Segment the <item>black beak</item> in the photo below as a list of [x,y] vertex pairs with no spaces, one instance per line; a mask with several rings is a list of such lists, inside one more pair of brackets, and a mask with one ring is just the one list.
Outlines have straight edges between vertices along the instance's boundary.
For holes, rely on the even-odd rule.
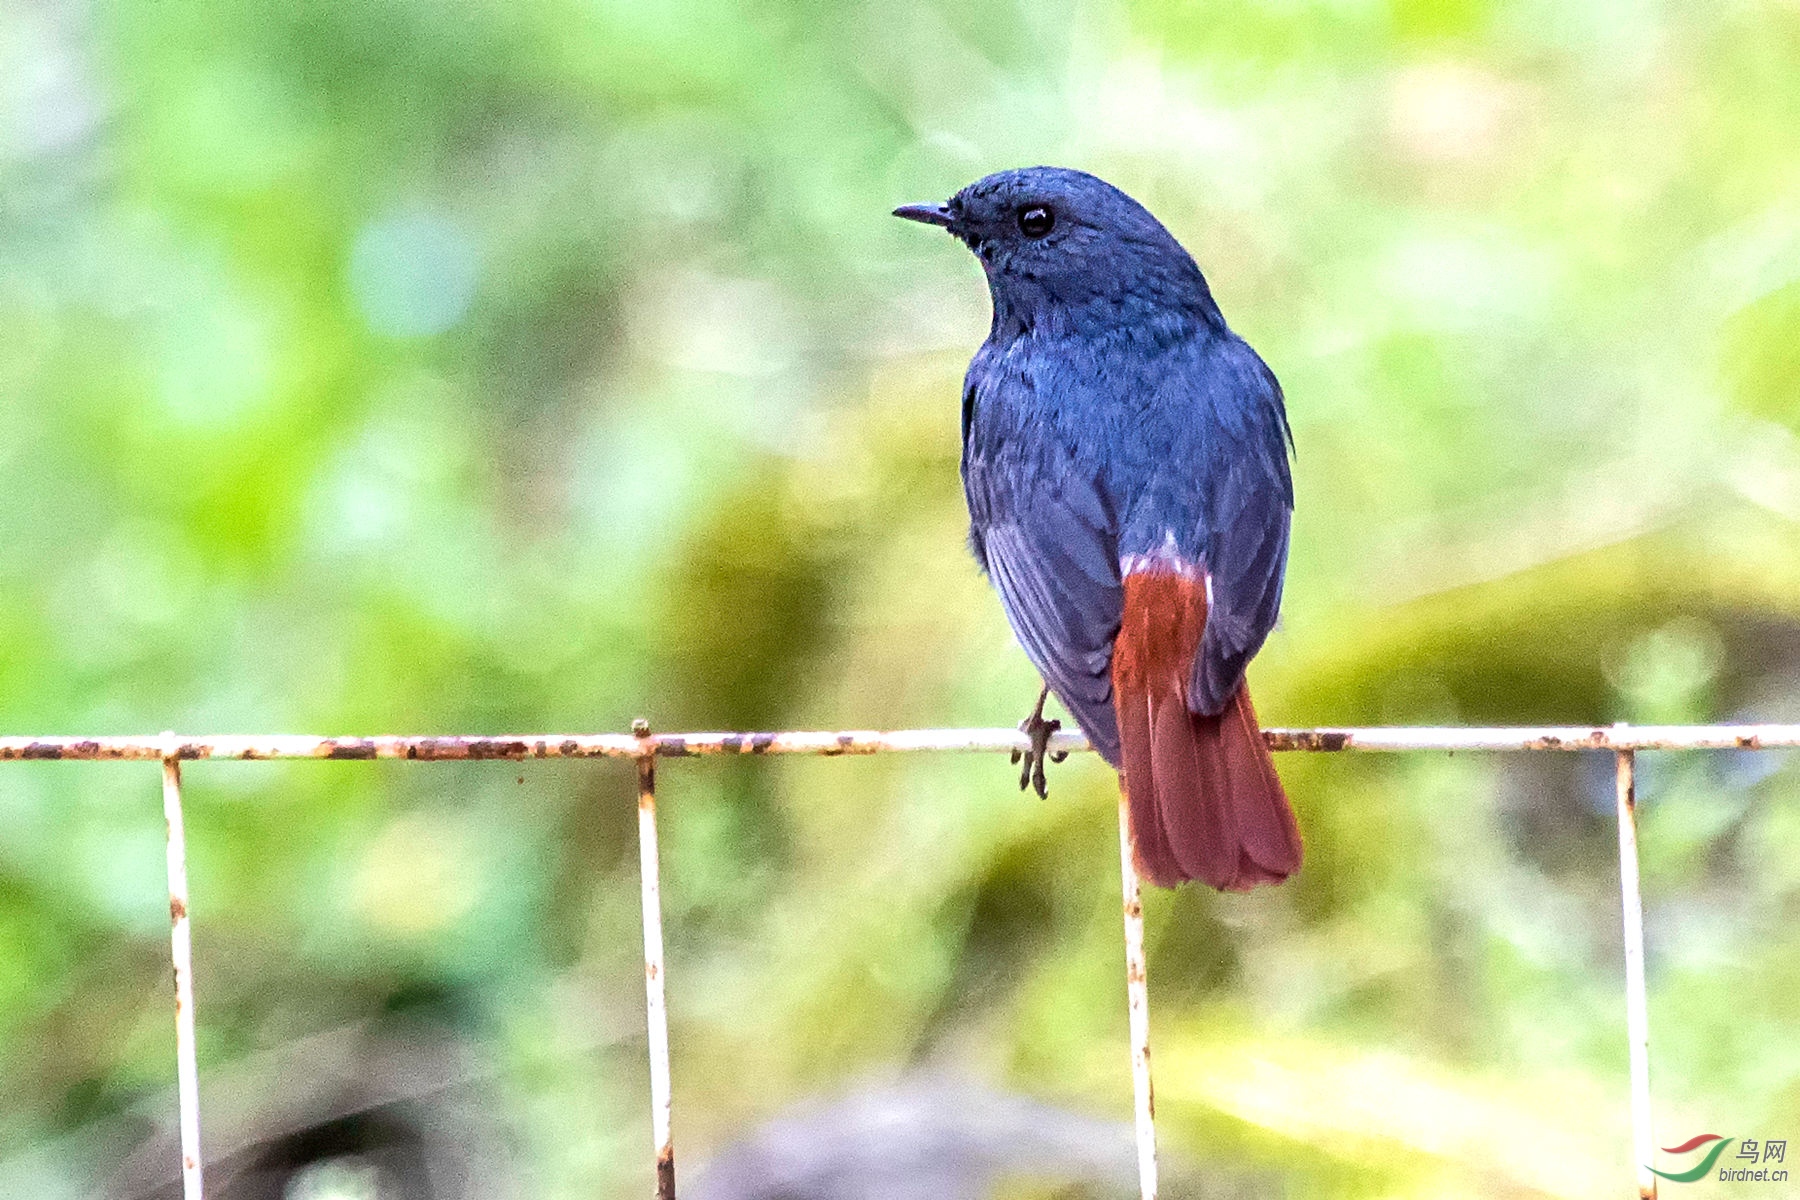
[[901,218],[948,229],[954,223],[954,217],[947,204],[920,204],[904,205],[893,210],[893,215]]

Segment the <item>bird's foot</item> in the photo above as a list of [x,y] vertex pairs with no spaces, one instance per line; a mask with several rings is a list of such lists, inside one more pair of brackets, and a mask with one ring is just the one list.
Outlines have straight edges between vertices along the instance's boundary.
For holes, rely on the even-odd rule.
[[1067,758],[1067,751],[1048,751],[1049,738],[1062,727],[1061,720],[1043,718],[1043,708],[1048,692],[1047,686],[1038,699],[1031,714],[1019,724],[1019,728],[1029,739],[1029,748],[1023,751],[1014,750],[1010,761],[1016,765],[1021,763],[1020,790],[1032,788],[1040,798],[1047,798],[1046,761],[1060,763]]

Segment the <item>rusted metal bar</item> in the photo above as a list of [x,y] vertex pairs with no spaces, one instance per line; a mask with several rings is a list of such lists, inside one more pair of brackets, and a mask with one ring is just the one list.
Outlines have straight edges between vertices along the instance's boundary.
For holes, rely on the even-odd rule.
[[1385,727],[1297,730],[1265,730],[1265,739],[1273,750],[1320,751],[1356,750],[1371,751],[1578,751],[1599,750],[1622,751],[1731,749],[1752,750],[1800,747],[1800,724],[1694,726],[1567,726],[1468,728],[1454,727]]
[[190,920],[188,910],[189,896],[179,760],[171,755],[162,760],[163,798],[167,829],[167,865],[175,1009],[182,1179],[184,1200],[203,1200],[203,1174],[200,1133]]
[[1128,1012],[1134,1092],[1136,1142],[1138,1156],[1141,1200],[1157,1200],[1158,1173],[1153,1084],[1151,1075],[1147,977],[1141,886],[1133,859],[1130,829],[1129,802],[1122,787],[1119,802],[1119,826]]
[[[178,738],[172,756],[182,760],[287,759],[460,761],[566,758],[770,754],[853,755],[917,751],[1003,752],[1028,749],[1028,739],[1015,729],[972,729],[758,733],[710,732],[653,735],[643,739],[630,734],[533,734],[482,736],[321,737],[306,735],[197,735]],[[1268,745],[1275,751],[1613,751],[1800,748],[1800,724],[1763,725],[1463,728],[1384,727],[1263,730]],[[0,737],[0,760],[161,760],[166,746],[159,737]],[[1057,733],[1049,742],[1051,750],[1078,751],[1090,748],[1079,734]]]
[[[665,999],[664,960],[655,793],[655,755],[643,752],[638,759],[638,802],[642,907],[644,938],[648,1047],[650,1069],[657,1200],[675,1200],[675,1180],[671,1124],[672,1104],[669,1044]],[[639,740],[649,742],[647,728]]]
[[[207,735],[184,738],[176,755],[183,760],[256,760],[279,759],[462,761],[608,757],[638,759],[648,753],[657,756],[800,754],[832,756],[915,751],[999,751],[1028,748],[1027,737],[1013,729],[808,732],[709,732],[637,736],[633,734],[517,734],[513,735],[326,737],[298,735]],[[0,760],[113,760],[163,757],[158,740],[129,737],[0,737]],[[1087,748],[1080,735],[1056,734],[1049,743],[1053,749],[1074,751]]]
[[1640,1200],[1656,1200],[1658,1179],[1652,1171],[1654,1148],[1653,1125],[1649,1076],[1649,1036],[1645,971],[1642,908],[1636,831],[1635,754],[1627,750],[1616,754],[1616,793],[1626,986],[1634,1162]]

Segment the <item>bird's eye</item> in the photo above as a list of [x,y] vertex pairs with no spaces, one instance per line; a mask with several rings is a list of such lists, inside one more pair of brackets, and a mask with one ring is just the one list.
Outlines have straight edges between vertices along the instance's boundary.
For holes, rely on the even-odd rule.
[[1020,209],[1018,216],[1019,228],[1024,235],[1033,239],[1042,238],[1051,231],[1055,223],[1054,215],[1050,208],[1040,205],[1032,205]]

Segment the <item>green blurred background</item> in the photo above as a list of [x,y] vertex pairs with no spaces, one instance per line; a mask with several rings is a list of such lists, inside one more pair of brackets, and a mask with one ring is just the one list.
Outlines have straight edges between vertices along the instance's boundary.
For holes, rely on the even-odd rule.
[[[1800,720],[1800,6],[1788,3],[1018,0],[564,0],[439,4],[416,0],[15,0],[0,6],[0,729],[8,733],[608,731],[644,715],[660,730],[1006,725],[1023,715],[1037,683],[962,545],[956,391],[988,316],[977,264],[951,241],[885,215],[1000,168],[1050,161],[1095,170],[1148,203],[1199,258],[1228,316],[1283,378],[1298,448],[1298,499],[1285,619],[1251,673],[1269,724]],[[1600,756],[1281,756],[1309,849],[1293,883],[1247,896],[1156,892],[1147,903],[1160,1128],[1185,1194],[1452,1197],[1618,1195],[1630,1177],[1611,762]],[[444,1047],[501,1165],[487,1195],[645,1195],[650,1175],[631,770],[622,764],[299,764],[192,766],[187,794],[207,1136],[246,1138],[319,1083],[310,1048],[353,1029]],[[1055,770],[1048,802],[1020,796],[1004,758],[917,755],[860,760],[669,763],[661,775],[679,1162],[692,1165],[787,1107],[895,1079],[952,1077],[1107,1119],[1129,1117],[1112,776],[1088,755]],[[0,1192],[90,1196],[174,1109],[162,831],[155,770],[138,765],[0,765]],[[1800,1137],[1800,761],[1774,753],[1644,756],[1642,826],[1659,1145],[1695,1135]],[[288,1187],[295,1198],[386,1196],[377,1174],[346,1171]],[[995,1195],[1112,1195],[1020,1169]]]

